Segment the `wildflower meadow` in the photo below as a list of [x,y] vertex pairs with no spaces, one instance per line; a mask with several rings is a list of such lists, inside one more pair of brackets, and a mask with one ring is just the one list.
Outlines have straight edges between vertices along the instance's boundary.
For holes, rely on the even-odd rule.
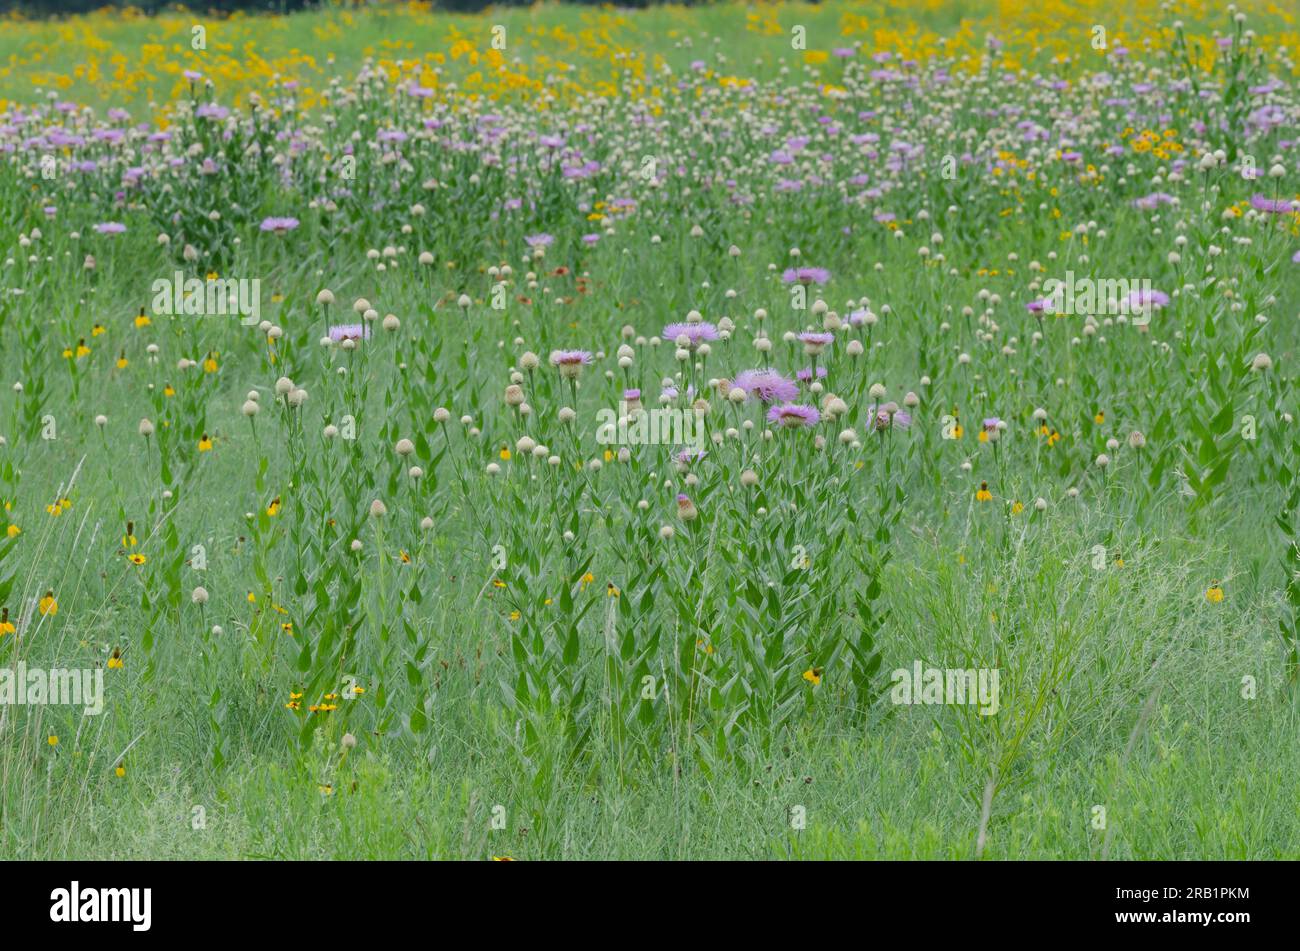
[[422,4],[333,5],[284,15],[108,10],[62,19],[0,17],[0,858],[29,859],[1275,859],[1300,857],[1300,39],[1290,3],[1129,0],[830,1],[637,9],[549,5],[449,14]]

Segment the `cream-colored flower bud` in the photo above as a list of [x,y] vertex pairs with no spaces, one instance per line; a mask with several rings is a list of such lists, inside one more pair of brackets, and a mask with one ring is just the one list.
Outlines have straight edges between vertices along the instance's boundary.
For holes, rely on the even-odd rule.
[[372,501],[369,509],[369,513],[372,518],[381,518],[387,514],[387,509],[382,500],[377,498]]

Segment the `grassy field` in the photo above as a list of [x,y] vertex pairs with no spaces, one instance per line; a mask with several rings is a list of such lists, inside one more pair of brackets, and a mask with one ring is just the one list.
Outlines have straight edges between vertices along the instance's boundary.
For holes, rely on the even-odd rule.
[[[1300,857],[1300,515],[1300,436],[1295,372],[1300,311],[1300,31],[1282,4],[1126,3],[922,2],[597,10],[547,6],[455,17],[401,5],[222,20],[178,14],[0,22],[0,334],[0,502],[0,858],[1191,859]],[[71,670],[103,678],[102,713],[19,690],[19,671]],[[900,689],[914,671],[968,671],[981,696]]]

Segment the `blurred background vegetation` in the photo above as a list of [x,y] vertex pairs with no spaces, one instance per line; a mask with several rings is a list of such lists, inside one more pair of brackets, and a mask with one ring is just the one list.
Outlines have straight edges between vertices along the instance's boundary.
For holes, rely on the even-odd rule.
[[[377,0],[366,2],[343,2],[323,0],[191,0],[185,3],[174,0],[0,0],[0,12],[16,11],[26,16],[41,17],[78,14],[100,9],[127,8],[152,13],[168,9],[185,9],[228,13],[236,11],[274,13],[282,13],[309,8],[333,5],[361,7],[376,4]],[[530,6],[533,0],[433,0],[433,8],[459,12],[479,11],[489,6],[504,7]],[[609,0],[564,0],[569,2],[590,6],[608,5],[626,8],[639,8],[654,5],[662,0],[618,0],[612,4]],[[710,0],[672,0],[676,5],[691,6]]]

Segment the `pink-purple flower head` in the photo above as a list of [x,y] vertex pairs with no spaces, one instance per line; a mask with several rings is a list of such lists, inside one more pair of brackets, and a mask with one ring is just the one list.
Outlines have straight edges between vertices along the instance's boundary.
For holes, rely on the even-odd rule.
[[1159,192],[1155,192],[1134,200],[1133,205],[1140,210],[1154,210],[1163,204],[1171,204],[1174,200],[1173,196],[1167,193]]
[[798,268],[790,268],[783,272],[782,278],[785,283],[790,284],[798,283],[804,285],[814,284],[824,285],[830,281],[830,273],[826,268],[810,267],[800,267]]
[[359,341],[370,338],[370,328],[364,324],[333,325],[329,329],[329,339],[337,344],[347,340]]
[[909,428],[912,421],[912,415],[903,410],[897,409],[891,413],[889,409],[873,404],[867,408],[872,417],[872,425],[878,432],[890,428],[905,429]]
[[101,223],[95,225],[94,229],[97,233],[107,235],[121,234],[127,230],[124,224],[117,222],[110,221]]
[[204,103],[195,110],[196,117],[216,121],[225,120],[230,114],[229,108],[212,103]]
[[1130,313],[1141,312],[1149,308],[1161,308],[1168,305],[1170,300],[1169,296],[1163,292],[1151,289],[1133,291],[1121,300],[1121,313]]
[[[811,367],[797,370],[796,375],[797,382],[806,383],[813,381],[814,376],[814,372]],[[815,375],[818,380],[826,377],[828,372],[826,366],[817,366]]]
[[764,368],[743,371],[737,375],[732,382],[733,387],[742,390],[748,399],[756,399],[765,404],[791,401],[798,397],[799,391],[797,384],[774,369]]
[[816,356],[821,353],[824,348],[832,344],[834,340],[834,334],[827,332],[816,332],[806,331],[798,334],[797,339],[804,344],[805,353]]
[[983,418],[982,425],[985,432],[992,432],[996,430],[1001,420],[997,417]]
[[1050,302],[1048,298],[1039,298],[1029,302],[1025,305],[1027,310],[1031,313],[1036,314],[1042,314]]
[[641,398],[641,390],[638,388],[630,388],[624,390],[622,395],[625,401],[639,401]]
[[1286,199],[1272,199],[1260,194],[1254,194],[1251,199],[1251,204],[1254,209],[1261,212],[1272,214],[1280,214],[1289,213],[1295,210],[1291,201]]
[[688,340],[689,349],[695,350],[702,342],[718,339],[718,331],[714,324],[707,322],[679,322],[666,325],[662,331],[662,338],[667,341],[676,342],[679,337],[685,336]]
[[784,428],[809,428],[815,426],[820,420],[820,413],[815,407],[801,404],[787,403],[771,407],[767,415],[767,420],[772,423]]
[[554,241],[554,237],[546,232],[533,235],[529,235],[524,238],[526,244],[532,248],[545,248],[550,246]]
[[1291,258],[1292,263],[1300,264],[1300,251],[1297,251]]
[[576,380],[580,375],[584,366],[592,363],[592,355],[589,351],[581,350],[553,350],[549,356],[550,363],[559,370],[563,379]]
[[699,450],[688,448],[677,451],[675,457],[677,462],[681,465],[685,466],[691,463],[703,460],[708,453],[703,450]]
[[300,223],[298,219],[291,217],[267,217],[260,223],[260,230],[263,232],[273,232],[278,235],[283,235],[298,228]]

